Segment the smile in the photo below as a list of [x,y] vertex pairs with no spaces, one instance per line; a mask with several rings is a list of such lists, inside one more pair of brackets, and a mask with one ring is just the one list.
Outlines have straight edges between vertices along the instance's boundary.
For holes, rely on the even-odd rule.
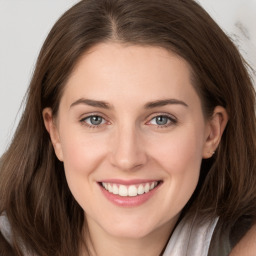
[[139,195],[145,194],[147,193],[156,187],[159,183],[160,182],[154,181],[155,182],[141,183],[143,184],[125,185],[109,183],[102,182],[101,185],[109,192],[115,195],[118,195],[124,197],[133,197]]
[[158,189],[164,182],[161,180],[150,180],[145,181],[139,180],[126,181],[120,180],[108,180],[104,181],[98,182],[98,184],[105,198],[106,198],[111,202],[118,206],[133,207],[138,206],[143,204],[151,198],[152,198]]

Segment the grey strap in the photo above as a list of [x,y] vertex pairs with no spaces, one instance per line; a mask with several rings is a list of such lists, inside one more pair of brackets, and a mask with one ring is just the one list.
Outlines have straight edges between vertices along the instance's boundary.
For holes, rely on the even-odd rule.
[[184,218],[178,225],[172,235],[168,243],[165,251],[163,256],[207,256],[210,244],[215,227],[218,221],[218,218],[214,219],[213,221],[203,222],[196,218],[192,219],[188,219]]

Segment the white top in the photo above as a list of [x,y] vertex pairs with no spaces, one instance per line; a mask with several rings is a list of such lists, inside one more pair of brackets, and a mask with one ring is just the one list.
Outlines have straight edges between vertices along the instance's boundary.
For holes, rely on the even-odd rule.
[[197,218],[189,220],[188,221],[185,217],[177,226],[172,235],[168,243],[165,251],[163,255],[164,256],[207,256],[210,244],[214,230],[218,221],[218,217],[212,221],[205,222],[201,223]]
[[1,215],[0,218],[0,231],[5,238],[8,242],[10,245],[11,243],[11,230],[10,225],[8,219],[6,215]]

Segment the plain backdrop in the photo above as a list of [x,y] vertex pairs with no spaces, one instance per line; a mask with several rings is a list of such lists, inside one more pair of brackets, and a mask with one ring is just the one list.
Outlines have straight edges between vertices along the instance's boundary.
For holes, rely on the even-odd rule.
[[[0,156],[3,154],[10,142],[19,120],[22,109],[21,104],[32,75],[37,56],[45,38],[53,25],[62,13],[79,0],[0,0],[0,123]],[[225,31],[236,43],[246,60],[255,68],[256,64],[256,0],[199,0],[202,5]]]

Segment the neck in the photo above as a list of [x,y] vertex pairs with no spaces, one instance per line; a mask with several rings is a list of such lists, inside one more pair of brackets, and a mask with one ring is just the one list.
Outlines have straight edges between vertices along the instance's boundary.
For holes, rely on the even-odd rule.
[[129,255],[138,256],[144,255],[151,256],[160,255],[166,245],[171,234],[177,221],[178,217],[155,230],[143,237],[121,237],[113,236],[105,232],[96,224],[88,224],[87,229],[85,232],[85,239],[88,249],[86,249],[84,245],[82,256],[131,256]]

